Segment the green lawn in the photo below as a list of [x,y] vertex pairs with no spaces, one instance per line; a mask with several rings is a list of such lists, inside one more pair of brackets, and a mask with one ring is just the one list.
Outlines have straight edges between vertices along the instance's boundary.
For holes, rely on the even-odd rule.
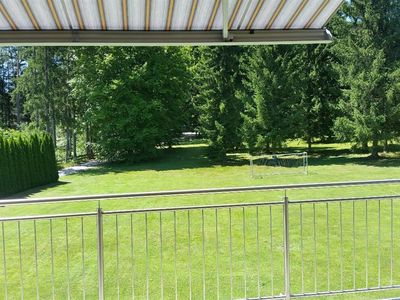
[[[260,294],[267,295],[283,291],[282,210],[281,206],[258,206],[244,209],[236,208],[231,210],[231,221],[232,234],[230,238],[229,210],[208,210],[190,212],[190,233],[188,229],[188,212],[184,211],[172,212],[162,214],[162,251],[160,247],[160,216],[158,212],[147,213],[148,245],[149,252],[146,266],[145,214],[122,214],[117,218],[113,215],[105,215],[106,294],[108,299],[117,299],[118,284],[122,300],[130,298],[133,287],[136,298],[143,299],[146,295],[146,268],[150,269],[149,286],[150,299],[160,299],[161,256],[162,252],[163,295],[167,300],[175,297],[174,255],[175,239],[174,224],[176,219],[178,292],[180,300],[189,298],[191,285],[193,299],[200,299],[203,287],[203,239],[206,256],[205,269],[205,286],[208,300],[216,298],[218,285],[222,300],[230,297],[230,240],[232,243],[232,270],[233,294],[235,298],[258,297],[258,274],[260,274]],[[396,153],[374,162],[363,155],[350,153],[348,144],[317,144],[315,154],[310,155],[309,175],[273,175],[255,180],[249,176],[248,156],[244,154],[231,154],[227,163],[215,164],[207,159],[204,145],[177,146],[167,151],[159,160],[138,164],[110,164],[78,174],[62,177],[59,184],[32,190],[16,196],[21,197],[45,197],[90,194],[256,185],[400,178],[400,160]],[[326,222],[327,208],[325,204],[315,205],[315,228],[313,205],[302,205],[302,233],[300,223],[300,205],[294,205],[290,208],[292,277],[293,292],[313,292],[316,284],[319,291],[328,289],[328,269],[330,289],[353,288],[353,254],[356,260],[356,288],[366,286],[366,268],[370,286],[376,286],[380,276],[381,284],[400,283],[400,202],[393,201],[394,269],[390,267],[391,252],[388,247],[391,243],[391,201],[381,201],[380,275],[378,264],[378,201],[368,203],[368,239],[366,239],[365,202],[354,204],[354,233],[356,247],[353,253],[353,204],[328,204],[329,226]],[[38,282],[40,296],[45,299],[51,298],[51,246],[54,252],[55,294],[57,299],[67,298],[68,281],[73,299],[82,297],[82,285],[86,286],[86,299],[96,298],[96,255],[95,218],[84,218],[84,246],[81,239],[82,229],[81,218],[70,218],[66,227],[65,219],[52,220],[52,244],[50,240],[49,220],[36,221],[38,278],[36,276],[34,225],[32,221],[24,221],[20,223],[24,294],[26,300],[36,296],[36,278]],[[102,201],[101,207],[106,210],[226,203],[276,201],[282,199],[283,191],[203,196],[191,196]],[[15,299],[21,296],[18,226],[16,222],[4,223],[8,298]],[[400,185],[378,186],[287,191],[290,200],[365,195],[400,194]],[[78,204],[55,204],[6,207],[1,209],[1,216],[29,215],[38,214],[95,211],[99,202],[83,202]],[[395,297],[398,291],[331,298],[349,299]],[[5,294],[3,251],[0,247],[0,271],[1,276],[0,296]],[[291,143],[291,150],[301,151],[305,144]],[[131,259],[131,243],[134,247],[134,265]],[[86,280],[82,283],[83,259]],[[271,269],[274,273],[274,282],[270,280]],[[338,212],[341,208],[343,212],[342,220]],[[131,241],[131,223],[134,235]],[[219,224],[216,233],[216,216]],[[314,246],[318,254],[314,258]],[[134,274],[134,286],[130,283]],[[67,278],[67,267],[71,274]],[[189,267],[193,272],[189,278]],[[339,263],[342,255],[344,264]],[[215,250],[218,241],[219,252]],[[343,231],[341,240],[340,227]]]

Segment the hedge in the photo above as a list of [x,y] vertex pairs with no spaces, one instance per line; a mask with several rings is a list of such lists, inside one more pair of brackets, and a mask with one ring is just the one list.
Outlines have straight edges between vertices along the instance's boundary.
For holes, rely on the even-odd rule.
[[0,131],[0,197],[2,197],[38,186],[58,181],[58,173],[54,147],[51,136],[46,133],[40,132],[34,132],[30,133],[15,131]]

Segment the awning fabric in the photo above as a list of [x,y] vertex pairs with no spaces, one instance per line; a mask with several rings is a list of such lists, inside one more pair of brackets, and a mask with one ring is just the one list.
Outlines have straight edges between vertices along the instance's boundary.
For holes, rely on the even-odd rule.
[[344,0],[0,0],[0,44],[99,44],[146,44],[150,45],[167,44],[217,44],[230,43],[234,44],[302,43],[327,42],[331,40],[330,34],[324,27]]

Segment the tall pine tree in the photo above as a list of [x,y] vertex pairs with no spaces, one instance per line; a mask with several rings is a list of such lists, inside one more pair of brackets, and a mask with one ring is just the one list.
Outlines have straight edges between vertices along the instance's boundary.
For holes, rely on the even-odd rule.
[[195,78],[197,94],[194,101],[199,114],[200,131],[209,141],[209,154],[212,159],[223,160],[227,152],[240,147],[241,143],[240,133],[241,121],[240,113],[242,109],[242,104],[240,100],[237,96],[237,92],[241,89],[241,80],[239,64],[243,48],[232,46],[234,47],[204,47],[196,49],[198,60],[196,65],[193,69]]
[[393,92],[397,66],[395,61],[399,58],[400,40],[400,30],[398,25],[400,21],[400,1],[368,0],[363,2],[353,1],[346,2],[338,28],[338,33],[348,36],[335,45],[335,50],[341,60],[337,66],[340,72],[342,88],[345,96],[340,105],[343,115],[335,121],[335,131],[338,138],[356,142],[366,147],[368,142],[372,142],[371,157],[378,157],[378,145],[380,141],[387,145],[387,141],[394,137],[395,131],[393,126],[399,118],[399,101]]

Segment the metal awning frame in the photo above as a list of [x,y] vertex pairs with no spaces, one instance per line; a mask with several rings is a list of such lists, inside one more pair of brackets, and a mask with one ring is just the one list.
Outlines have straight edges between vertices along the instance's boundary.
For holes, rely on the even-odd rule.
[[112,31],[90,30],[69,30],[65,31],[49,30],[36,31],[32,30],[6,31],[0,31],[0,46],[8,46],[12,45],[19,46],[118,46],[170,46],[199,45],[260,45],[283,44],[303,44],[326,43],[332,42],[333,38],[328,29],[305,29],[291,30],[260,30],[222,31],[218,30],[212,31]]

